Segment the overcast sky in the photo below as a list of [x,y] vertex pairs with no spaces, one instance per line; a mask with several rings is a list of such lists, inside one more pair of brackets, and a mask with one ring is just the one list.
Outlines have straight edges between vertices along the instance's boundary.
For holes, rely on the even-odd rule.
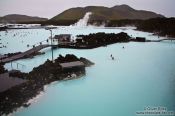
[[56,15],[69,8],[76,7],[82,7],[91,5],[96,6],[102,6],[111,7],[117,5],[126,4],[136,9],[141,10],[146,10],[153,11],[159,14],[162,14],[168,17],[175,17],[175,0],[0,0],[0,16],[3,16],[9,14],[21,14],[33,16],[38,16],[43,17],[50,18]]

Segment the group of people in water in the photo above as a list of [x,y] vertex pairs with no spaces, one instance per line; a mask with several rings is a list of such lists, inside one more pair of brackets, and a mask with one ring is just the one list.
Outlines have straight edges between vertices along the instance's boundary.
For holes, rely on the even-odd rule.
[[[114,56],[111,54],[110,56],[112,60],[115,60]],[[123,46],[122,48],[124,49],[126,47]]]
[[110,56],[112,60],[114,60],[114,56],[111,54]]

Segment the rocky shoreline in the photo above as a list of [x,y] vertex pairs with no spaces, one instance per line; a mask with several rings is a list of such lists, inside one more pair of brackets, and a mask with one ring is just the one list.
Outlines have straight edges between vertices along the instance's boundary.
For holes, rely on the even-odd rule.
[[[0,99],[1,99],[0,103],[0,107],[1,111],[0,110],[0,115],[6,115],[15,111],[20,107],[23,106],[23,107],[27,107],[31,104],[29,103],[28,105],[28,101],[33,98],[37,96],[40,92],[44,90],[44,86],[51,83],[51,82],[65,80],[73,79],[85,75],[85,71],[80,70],[78,69],[77,71],[69,73],[69,72],[66,73],[62,71],[59,64],[62,63],[77,61],[80,61],[84,63],[86,68],[88,66],[94,65],[94,63],[90,61],[85,58],[78,58],[74,55],[68,54],[64,57],[60,55],[54,62],[48,60],[43,64],[35,68],[30,72],[29,73],[20,73],[15,74],[15,76],[20,75],[21,79],[22,78],[25,78],[27,81],[24,83],[20,85],[18,85],[4,92],[0,93]],[[21,74],[24,76],[22,77],[21,76]]]

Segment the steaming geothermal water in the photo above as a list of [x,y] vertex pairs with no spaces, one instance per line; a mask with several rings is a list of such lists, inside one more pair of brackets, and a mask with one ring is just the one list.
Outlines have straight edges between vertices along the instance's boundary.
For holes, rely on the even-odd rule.
[[[64,55],[67,54],[74,54],[79,57],[85,57],[96,63],[95,65],[86,69],[86,75],[81,78],[73,80],[56,82],[47,86],[47,87],[41,97],[37,98],[37,102],[33,103],[27,108],[23,108],[12,114],[16,116],[135,116],[137,111],[144,111],[144,107],[157,107],[159,106],[166,107],[168,111],[175,111],[175,104],[174,100],[175,96],[175,52],[175,42],[165,41],[162,42],[152,43],[139,43],[135,42],[123,43],[119,43],[93,49],[86,50],[64,49],[54,49],[54,59],[60,54]],[[20,30],[8,30],[8,32],[0,32],[0,37],[2,44],[8,46],[5,48],[1,48],[0,53],[3,54],[10,52],[24,51],[28,49],[27,44],[31,45],[47,39],[50,35],[49,31],[42,29],[24,29]],[[78,27],[74,28],[66,27],[59,27],[53,30],[53,35],[60,34],[66,34],[70,33],[74,37],[79,34],[86,34],[99,32],[114,33],[125,32],[134,37],[139,36],[154,40],[159,38],[149,33],[133,30],[133,27],[117,28]],[[18,68],[23,71],[28,72],[32,70],[32,68],[44,63],[47,59],[51,59],[51,49],[48,48],[41,51],[45,52],[45,55],[36,56],[32,59],[28,59],[18,60],[13,62],[13,68],[17,68],[15,62],[26,65]],[[6,63],[5,67],[10,70],[11,68],[10,63]],[[115,60],[111,60],[110,54],[114,54]],[[163,36],[159,39],[165,38]],[[124,45],[125,49],[122,48]]]
[[84,27],[88,26],[87,23],[88,25],[88,21],[90,17],[91,14],[92,16],[92,13],[91,12],[87,12],[83,18],[78,21],[78,22],[73,25],[70,26],[73,27],[71,26],[76,27]]

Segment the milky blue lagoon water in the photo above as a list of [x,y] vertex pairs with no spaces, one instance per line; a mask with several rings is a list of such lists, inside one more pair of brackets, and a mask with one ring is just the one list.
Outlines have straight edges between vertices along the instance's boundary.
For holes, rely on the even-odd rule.
[[[54,59],[60,54],[64,55],[67,54],[74,54],[79,57],[84,57],[96,63],[94,66],[86,68],[86,75],[81,78],[67,81],[54,82],[46,87],[44,94],[27,108],[20,109],[18,112],[12,114],[16,116],[50,116],[135,116],[137,111],[144,111],[144,107],[157,107],[159,106],[166,107],[168,111],[175,111],[175,60],[175,42],[165,41],[164,42],[154,43],[140,43],[134,42],[113,44],[106,47],[101,47],[94,49],[85,50],[65,49],[58,49],[54,50]],[[8,42],[7,48],[0,49],[0,53],[4,54],[10,52],[24,51],[28,49],[26,46],[29,42],[32,44],[48,38],[50,34],[49,31],[42,29],[34,30],[12,30],[5,35],[5,32],[0,32],[2,41],[2,43]],[[134,30],[132,28],[124,29],[87,28],[74,28],[70,29],[61,27],[59,29],[53,30],[54,34],[69,33],[73,34],[74,36],[78,34],[86,34],[98,32],[117,33],[123,31],[134,37],[139,36],[145,37],[148,39],[158,39],[158,37],[150,34],[152,33],[147,33]],[[33,59],[27,59],[14,61],[26,65],[18,68],[26,72],[33,70],[31,69],[43,63],[48,59],[51,59],[51,52],[50,48],[42,50],[46,54],[39,56],[37,56]],[[11,36],[18,31],[21,33],[32,33],[23,37]],[[115,60],[111,60],[110,54],[114,54]],[[6,68],[10,70],[10,63],[6,63]],[[12,67],[15,68],[15,62]],[[124,45],[125,49],[122,48]]]

